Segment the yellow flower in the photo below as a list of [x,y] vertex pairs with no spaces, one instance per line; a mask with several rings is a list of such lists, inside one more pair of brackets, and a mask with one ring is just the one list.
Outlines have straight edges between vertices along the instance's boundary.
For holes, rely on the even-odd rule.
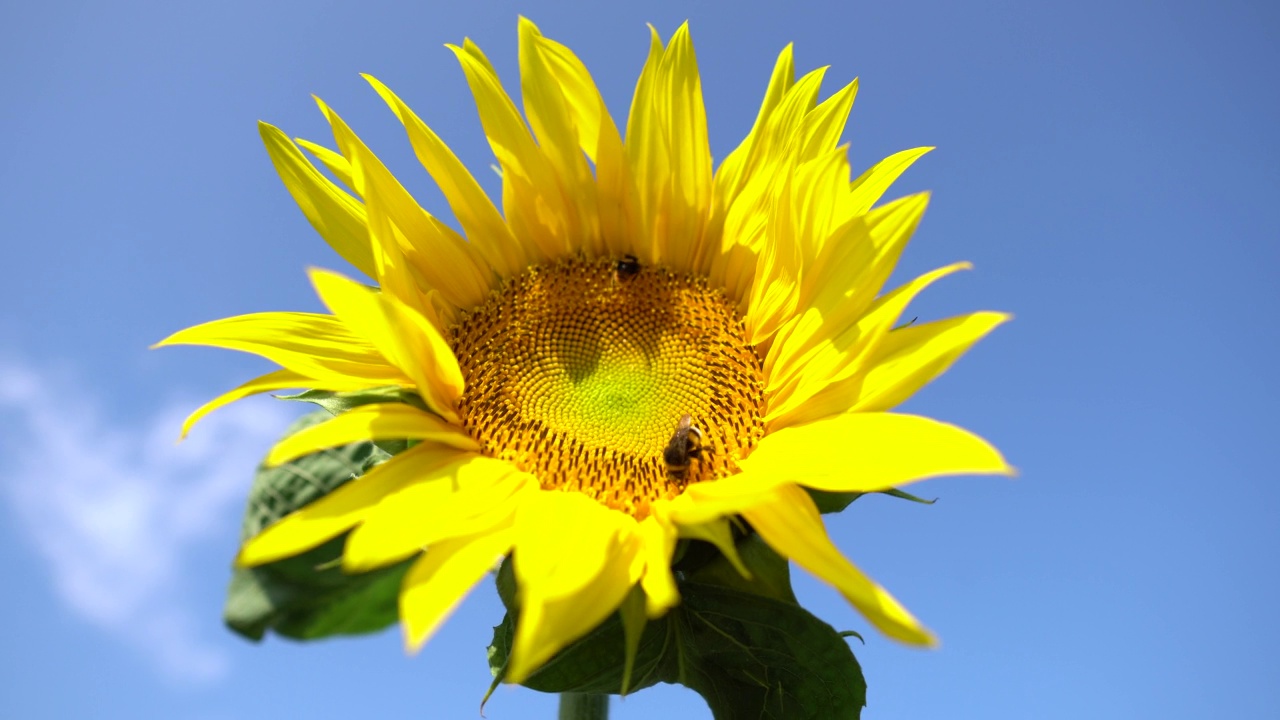
[[315,289],[333,315],[275,312],[229,318],[180,331],[159,344],[207,345],[256,353],[282,366],[197,409],[183,430],[214,408],[257,392],[299,387],[344,391],[397,386],[417,392],[422,406],[390,403],[360,406],[279,442],[267,460],[273,465],[328,447],[370,439],[414,439],[422,442],[246,541],[237,562],[250,566],[288,557],[349,531],[342,566],[355,573],[418,556],[400,590],[401,616],[409,647],[418,648],[498,559],[512,553],[520,609],[507,680],[518,683],[560,649],[601,623],[638,585],[649,617],[658,617],[680,600],[669,563],[678,537],[709,540],[733,557],[729,520],[740,516],[775,550],[834,586],[883,633],[907,643],[932,644],[932,635],[890,595],[851,564],[831,543],[807,489],[870,492],[941,475],[1011,472],[998,451],[968,431],[919,416],[888,413],[1007,317],[986,311],[895,329],[906,304],[930,283],[968,265],[949,265],[882,294],[881,290],[928,203],[924,194],[873,207],[891,183],[929,147],[894,154],[851,181],[846,146],[837,146],[857,90],[856,81],[817,103],[823,69],[795,79],[790,45],[779,56],[755,124],[745,140],[713,172],[698,70],[687,26],[665,45],[655,31],[622,136],[580,59],[522,18],[518,35],[523,117],[474,43],[450,47],[462,65],[503,177],[501,213],[445,144],[387,86],[367,78],[403,124],[417,156],[443,192],[462,233],[427,213],[333,110],[321,103],[339,152],[298,140],[346,189],[329,179],[278,128],[260,126],[272,161],[310,222],[341,256],[378,283],[376,289],[323,269],[310,272]]

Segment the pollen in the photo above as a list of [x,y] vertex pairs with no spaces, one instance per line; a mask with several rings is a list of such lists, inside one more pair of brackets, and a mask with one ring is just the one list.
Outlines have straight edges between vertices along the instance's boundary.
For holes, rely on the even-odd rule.
[[[466,384],[459,408],[465,426],[487,455],[507,460],[538,478],[543,488],[579,492],[638,518],[646,516],[653,501],[678,495],[688,483],[711,481],[736,472],[736,464],[763,436],[764,382],[760,356],[746,341],[743,320],[722,290],[710,286],[706,279],[625,258],[573,258],[536,266],[509,280],[482,305],[462,313],[451,338]],[[686,413],[699,440],[685,467],[669,465],[666,450]]]

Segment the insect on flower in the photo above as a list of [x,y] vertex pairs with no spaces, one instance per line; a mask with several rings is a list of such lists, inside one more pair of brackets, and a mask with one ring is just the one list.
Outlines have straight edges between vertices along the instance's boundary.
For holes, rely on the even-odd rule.
[[632,254],[628,254],[616,263],[616,274],[619,279],[628,279],[632,278],[640,272],[640,265],[637,257]]
[[692,416],[685,413],[679,420],[675,431],[663,452],[664,461],[667,467],[667,475],[674,481],[681,484],[686,482],[690,461],[701,458],[703,434],[700,429],[692,425]]

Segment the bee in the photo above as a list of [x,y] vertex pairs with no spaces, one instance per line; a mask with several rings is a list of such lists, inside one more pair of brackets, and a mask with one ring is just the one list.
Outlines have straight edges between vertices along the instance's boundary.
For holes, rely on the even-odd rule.
[[667,475],[671,480],[682,483],[686,481],[691,459],[701,459],[703,436],[701,430],[692,425],[692,417],[688,414],[684,414],[680,419],[674,432],[663,452],[663,458],[667,466]]
[[620,279],[629,279],[638,274],[641,268],[638,258],[634,255],[628,254],[618,261],[615,268],[616,276]]

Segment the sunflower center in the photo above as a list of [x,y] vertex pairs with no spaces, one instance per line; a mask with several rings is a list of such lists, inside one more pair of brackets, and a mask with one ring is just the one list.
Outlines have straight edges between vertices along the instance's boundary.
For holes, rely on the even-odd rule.
[[763,436],[763,373],[757,352],[746,343],[742,320],[722,291],[710,287],[705,278],[674,273],[662,267],[643,266],[629,258],[575,258],[533,267],[509,281],[483,305],[465,313],[453,332],[453,344],[466,384],[460,408],[466,427],[488,455],[505,459],[538,477],[544,488],[582,492],[613,508],[644,517],[652,500],[677,496],[688,483],[707,481],[732,473],[737,460]]

